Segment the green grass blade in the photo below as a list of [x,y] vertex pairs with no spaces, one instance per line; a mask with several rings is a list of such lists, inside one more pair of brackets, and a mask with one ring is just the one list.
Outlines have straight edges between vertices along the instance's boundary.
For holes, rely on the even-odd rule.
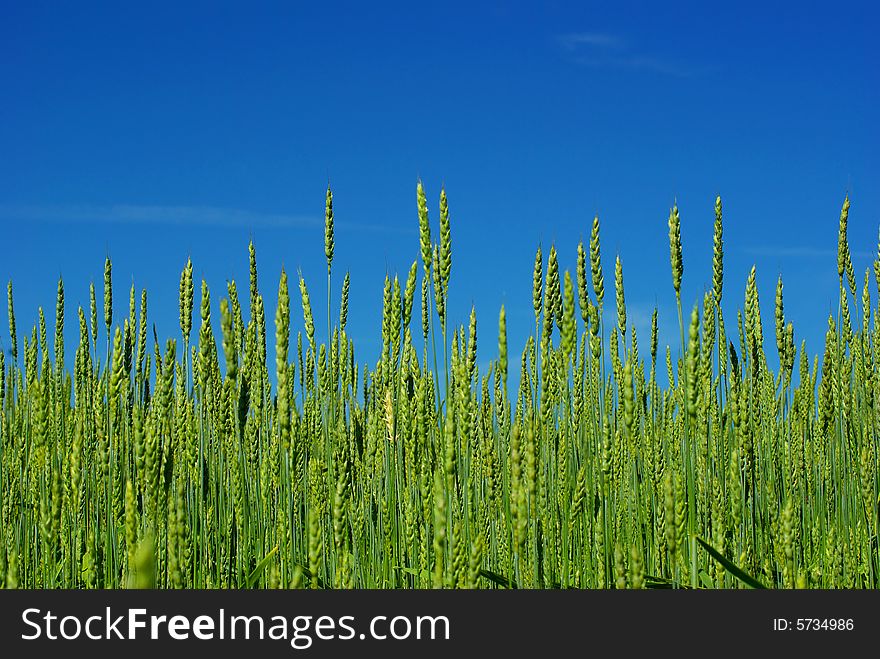
[[750,587],[756,589],[766,589],[766,586],[737,566],[731,561],[699,537],[695,536],[696,541],[716,560],[729,572],[735,577]]
[[246,579],[247,588],[252,588],[259,578],[262,573],[268,565],[278,550],[278,546],[275,546],[260,562]]

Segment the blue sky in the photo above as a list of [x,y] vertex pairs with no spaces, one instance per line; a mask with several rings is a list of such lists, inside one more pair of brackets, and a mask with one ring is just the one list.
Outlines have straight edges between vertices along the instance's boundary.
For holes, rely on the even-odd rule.
[[[130,284],[148,288],[150,314],[162,337],[178,336],[177,291],[180,269],[191,254],[196,276],[208,280],[215,304],[231,277],[246,291],[248,239],[254,238],[269,316],[273,318],[280,266],[305,275],[314,302],[326,299],[322,204],[328,179],[333,183],[337,223],[334,310],[344,270],[352,272],[350,327],[362,363],[377,358],[383,278],[387,272],[404,274],[418,253],[415,184],[424,180],[436,229],[439,186],[447,186],[453,228],[451,319],[465,323],[472,303],[477,306],[481,363],[495,357],[498,309],[506,304],[512,353],[517,356],[532,325],[531,274],[536,246],[558,245],[561,267],[574,270],[578,239],[587,239],[593,214],[600,214],[606,280],[611,284],[615,254],[622,258],[630,315],[646,345],[651,309],[658,304],[664,341],[677,342],[666,223],[670,205],[678,199],[683,225],[685,308],[699,300],[710,281],[713,201],[721,193],[725,211],[725,310],[732,330],[750,266],[756,263],[767,336],[772,337],[772,303],[776,277],[784,274],[786,313],[812,352],[819,351],[827,313],[837,307],[836,235],[843,195],[851,194],[850,237],[857,273],[863,273],[876,254],[880,209],[880,132],[878,126],[880,49],[872,38],[879,11],[869,3],[762,3],[565,3],[223,3],[4,3],[0,27],[0,211],[4,248],[0,277],[14,280],[20,342],[42,304],[52,319],[58,275],[66,285],[68,358],[76,346],[76,305],[88,306],[88,282],[100,284],[105,254],[114,260],[116,319],[126,316]],[[303,326],[294,306],[294,331]]]

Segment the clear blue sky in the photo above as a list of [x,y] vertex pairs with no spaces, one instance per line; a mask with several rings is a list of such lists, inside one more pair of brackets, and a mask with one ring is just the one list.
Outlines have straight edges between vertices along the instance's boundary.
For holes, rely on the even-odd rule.
[[[445,183],[451,211],[454,247],[450,305],[454,322],[465,322],[472,302],[478,309],[481,363],[495,356],[499,306],[506,304],[514,359],[532,328],[531,275],[535,247],[556,242],[562,267],[574,270],[577,243],[599,213],[609,293],[615,253],[622,259],[631,320],[637,323],[645,355],[652,306],[659,305],[664,340],[675,343],[678,337],[668,259],[667,214],[677,198],[683,221],[685,307],[700,299],[710,279],[713,200],[721,193],[725,210],[725,306],[732,331],[749,268],[756,263],[767,336],[772,337],[772,300],[777,274],[784,273],[786,311],[812,352],[818,351],[828,311],[836,307],[836,241],[839,210],[846,192],[851,194],[850,236],[857,273],[863,273],[876,252],[880,210],[880,171],[878,10],[870,3],[761,3],[609,3],[605,2],[485,3],[113,3],[5,2],[0,21],[0,210],[4,245],[0,277],[14,280],[20,342],[35,320],[38,304],[53,318],[57,277],[63,274],[67,296],[67,357],[76,346],[76,305],[88,306],[88,282],[100,285],[105,254],[113,257],[118,320],[127,314],[129,285],[148,288],[150,313],[162,337],[178,336],[177,291],[180,269],[191,254],[197,276],[210,284],[215,304],[231,277],[246,291],[248,238],[255,239],[269,318],[273,318],[280,267],[304,272],[320,322],[324,317],[323,203],[327,180],[333,183],[337,221],[334,308],[344,270],[353,274],[350,326],[362,363],[377,357],[384,273],[405,273],[418,251],[415,187],[418,177],[426,183],[435,230],[440,186]],[[294,331],[302,327],[300,309],[294,305]]]

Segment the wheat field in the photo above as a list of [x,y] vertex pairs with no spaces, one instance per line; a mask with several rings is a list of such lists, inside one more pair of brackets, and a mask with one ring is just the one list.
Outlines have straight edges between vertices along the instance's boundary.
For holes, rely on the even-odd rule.
[[[822,354],[809,355],[784,315],[782,278],[775,288],[775,316],[764,325],[753,267],[736,317],[723,318],[723,233],[721,199],[715,204],[712,280],[696,305],[680,295],[687,264],[677,207],[668,212],[671,286],[656,293],[676,297],[679,344],[660,347],[656,309],[649,336],[639,336],[627,317],[621,260],[609,267],[600,247],[600,220],[594,219],[587,244],[563,246],[578,261],[575,273],[561,272],[556,247],[536,253],[533,284],[534,330],[524,346],[508,346],[505,308],[479,332],[482,353],[494,355],[488,370],[478,369],[476,312],[465,326],[453,325],[447,314],[452,278],[452,229],[446,195],[440,192],[439,226],[432,226],[425,190],[417,185],[419,248],[409,269],[384,281],[380,355],[359,355],[346,332],[350,281],[334,260],[332,192],[327,189],[324,249],[327,267],[326,311],[302,278],[281,273],[277,309],[265,309],[258,284],[256,249],[249,245],[250,287],[240,293],[234,280],[220,293],[194,281],[191,260],[182,269],[179,293],[180,327],[148,332],[147,291],[131,290],[127,313],[112,298],[112,262],[106,260],[102,293],[91,287],[89,309],[77,309],[80,338],[72,365],[63,360],[64,283],[59,280],[52,343],[43,310],[19,343],[11,281],[8,287],[10,354],[0,358],[0,585],[10,588],[872,588],[880,586],[878,542],[878,430],[880,426],[880,310],[871,306],[871,287],[880,288],[880,256],[858,285],[847,239],[848,197],[842,206],[838,247],[839,307],[829,322]],[[326,313],[328,336],[316,336],[314,314]]]

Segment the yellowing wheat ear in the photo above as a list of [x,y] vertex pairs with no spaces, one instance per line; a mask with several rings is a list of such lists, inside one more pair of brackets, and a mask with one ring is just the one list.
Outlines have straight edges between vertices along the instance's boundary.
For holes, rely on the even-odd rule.
[[193,271],[192,260],[187,258],[187,262],[181,273],[179,291],[179,302],[180,326],[184,344],[188,345],[192,329],[192,316],[194,300]]
[[722,213],[722,204],[721,197],[717,195],[715,203],[715,219],[713,233],[713,260],[712,264],[713,280],[713,298],[716,305],[720,306],[722,297],[723,279],[723,236]]
[[431,256],[432,246],[426,196],[420,180],[417,185],[417,202],[419,226],[420,245],[424,274],[425,279],[429,278],[432,257]]
[[670,258],[672,270],[673,285],[676,296],[680,296],[683,268],[681,234],[680,217],[677,204],[670,211],[668,223],[669,231]]
[[617,309],[618,321],[618,327],[625,340],[626,329],[626,309],[623,282],[623,277],[622,264],[618,255],[615,262],[615,288]]
[[16,329],[13,295],[13,285],[11,279],[8,283],[8,309],[9,329],[10,335],[12,356],[14,361],[17,361],[18,357],[18,347]]
[[[340,316],[339,326],[344,333],[347,324],[350,288],[350,273],[347,272],[344,279],[341,293]],[[413,264],[413,269],[415,269],[415,261]]]
[[537,324],[542,311],[543,279],[543,259],[540,245],[536,253],[533,274],[533,304],[534,312]]
[[330,273],[333,259],[335,246],[334,241],[334,226],[333,203],[333,194],[329,184],[326,191],[325,208],[325,232],[324,241],[325,255],[327,263],[328,274]]
[[602,309],[604,297],[604,281],[601,263],[599,227],[599,218],[597,214],[593,221],[590,240],[590,265],[593,288],[600,314]]
[[842,281],[846,268],[849,257],[850,259],[847,235],[848,221],[848,216],[850,204],[848,194],[844,200],[840,215],[839,224],[838,245],[837,264],[839,277]]
[[304,278],[300,274],[299,279],[299,286],[305,326],[306,330],[306,335],[310,345],[314,351],[316,346],[315,341],[315,329],[310,300],[306,285]]
[[112,264],[109,256],[105,259],[104,280],[104,317],[106,330],[109,338],[111,331],[113,315],[112,306]]

